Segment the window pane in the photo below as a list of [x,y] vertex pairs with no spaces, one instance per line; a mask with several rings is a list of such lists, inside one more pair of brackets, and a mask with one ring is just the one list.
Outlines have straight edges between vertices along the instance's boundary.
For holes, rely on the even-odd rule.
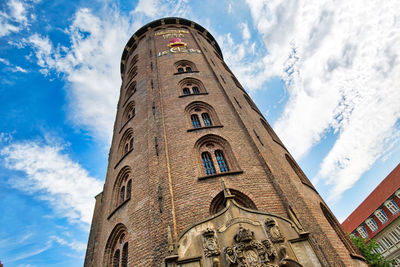
[[124,150],[125,154],[129,151],[129,145],[127,144],[125,144],[125,146]]
[[190,93],[190,92],[189,88],[183,88],[183,94],[185,95],[189,95]]
[[192,86],[193,94],[199,94],[200,92],[199,93],[199,88],[195,86],[193,88]]
[[120,194],[120,200],[122,203],[125,199],[125,188],[124,185],[121,189]]
[[196,114],[192,114],[194,115],[191,115],[191,119],[193,127],[193,128],[197,128],[201,127],[201,126],[198,116]]
[[191,72],[192,71],[191,67],[186,67],[186,72]]
[[391,201],[387,201],[385,204],[385,205],[389,210],[392,214],[394,214],[398,212],[399,210],[399,209],[396,204],[395,204],[393,200],[389,200]]
[[113,267],[119,267],[120,259],[120,251],[118,250],[116,251],[115,251],[113,259]]
[[129,180],[127,184],[127,189],[126,198],[129,199],[131,198],[132,181],[133,180]]
[[131,150],[133,150],[133,143],[134,139],[132,138],[131,137],[129,144],[130,151]]
[[215,155],[221,172],[225,172],[230,170],[229,169],[227,165],[222,151],[221,150],[217,150],[216,152],[215,150]]
[[184,70],[181,66],[179,69],[178,67],[178,72],[180,73],[184,72]]
[[204,113],[201,115],[204,123],[204,126],[212,126],[212,123],[210,118],[208,114],[209,113]]
[[216,174],[215,170],[211,157],[211,155],[207,152],[203,152],[201,155],[206,175]]
[[128,243],[125,243],[122,250],[122,254],[121,267],[128,267]]

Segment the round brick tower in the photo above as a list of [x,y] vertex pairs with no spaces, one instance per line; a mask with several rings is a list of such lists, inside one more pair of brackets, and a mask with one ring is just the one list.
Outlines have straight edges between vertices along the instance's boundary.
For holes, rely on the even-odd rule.
[[224,61],[221,50],[212,35],[198,23],[175,17],[156,20],[140,28],[131,38],[124,49],[121,61],[121,75],[122,81],[104,190],[97,197],[84,266],[180,266],[185,267],[214,266],[367,266],[342,229],[339,223]]

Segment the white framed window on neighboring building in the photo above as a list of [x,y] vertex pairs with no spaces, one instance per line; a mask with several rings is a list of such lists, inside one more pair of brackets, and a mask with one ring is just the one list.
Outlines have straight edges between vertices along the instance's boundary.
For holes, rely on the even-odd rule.
[[360,235],[361,237],[366,238],[368,237],[368,235],[367,231],[364,226],[359,226],[357,229],[357,231]]
[[387,200],[384,204],[389,210],[392,214],[397,214],[395,213],[399,212],[399,208],[396,203],[395,203],[393,199],[389,200]]
[[381,241],[387,248],[391,248],[394,244],[393,242],[389,237],[385,236],[383,237],[382,237]]
[[396,243],[400,242],[400,235],[396,229],[395,229],[389,233],[389,235],[394,242],[395,240],[395,244]]
[[375,211],[374,214],[380,221],[382,223],[384,223],[388,221],[388,218],[385,213],[382,209],[379,209]]
[[372,218],[368,218],[365,222],[371,230],[372,232],[376,232],[374,231],[378,230],[378,227],[374,219]]
[[395,194],[399,199],[400,197],[400,189],[398,189],[395,193]]

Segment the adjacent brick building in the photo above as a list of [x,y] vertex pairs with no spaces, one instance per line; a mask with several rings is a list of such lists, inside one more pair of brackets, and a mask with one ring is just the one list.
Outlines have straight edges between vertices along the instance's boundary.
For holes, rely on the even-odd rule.
[[367,266],[325,203],[224,61],[222,53],[213,36],[199,24],[182,18],[164,18],[152,22],[139,29],[126,44],[121,61],[122,82],[104,190],[97,197],[84,266],[180,266],[184,267],[219,266]]
[[360,236],[369,240],[375,240],[379,246],[375,251],[381,253],[385,259],[390,260],[395,259],[396,263],[400,266],[400,179],[400,163],[370,194],[349,216],[342,224],[343,228],[349,233],[355,236]]

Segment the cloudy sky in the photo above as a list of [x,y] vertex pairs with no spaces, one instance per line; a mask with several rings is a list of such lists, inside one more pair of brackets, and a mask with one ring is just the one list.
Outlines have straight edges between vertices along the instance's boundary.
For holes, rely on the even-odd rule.
[[82,266],[91,218],[95,195],[101,192],[107,166],[107,158],[120,85],[119,64],[123,48],[130,37],[139,27],[155,19],[167,16],[180,16],[197,22],[210,31],[221,47],[226,61],[339,219],[343,220],[400,161],[400,1],[396,0],[340,0],[336,1],[310,0],[261,0],[235,1],[231,0],[175,1],[142,0],[130,1],[2,0],[0,4],[0,189],[0,259],[6,267]]

